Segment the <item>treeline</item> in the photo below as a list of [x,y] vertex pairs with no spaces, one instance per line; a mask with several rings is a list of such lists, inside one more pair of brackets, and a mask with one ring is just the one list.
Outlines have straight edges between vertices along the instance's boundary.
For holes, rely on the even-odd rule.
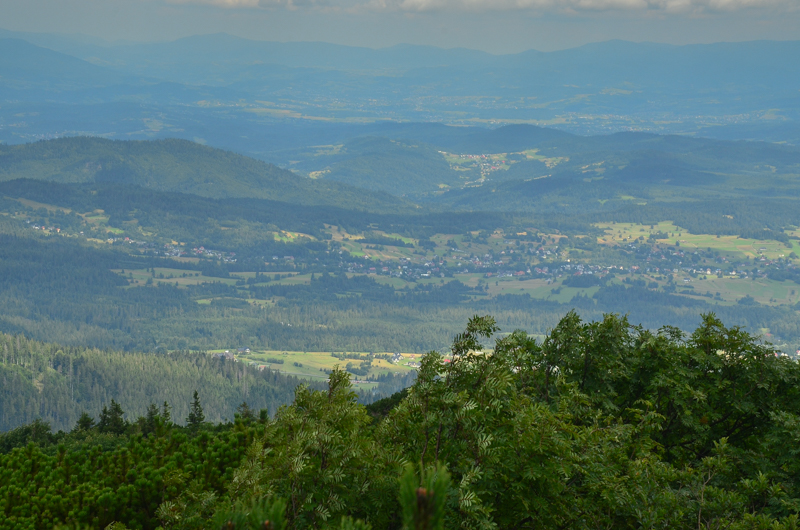
[[[578,310],[588,318],[599,319],[606,313],[627,314],[648,329],[655,329],[666,324],[685,330],[692,329],[698,325],[702,314],[711,311],[730,323],[751,331],[767,328],[778,338],[794,343],[800,335],[800,318],[795,307],[775,307],[756,304],[746,306],[709,303],[706,298],[694,298],[656,291],[634,281],[629,285],[610,285],[602,287],[591,297],[578,295],[565,304],[534,299],[528,295],[503,295],[477,303],[478,310],[502,315],[504,327],[513,322],[512,327],[520,327],[535,333],[539,328],[543,334],[554,325],[554,321],[573,309]],[[519,325],[529,319],[529,327]],[[548,309],[553,315],[548,317]]]
[[266,299],[276,296],[286,299],[278,305],[290,305],[300,301],[337,302],[342,309],[362,303],[367,300],[395,304],[414,308],[429,305],[452,305],[468,301],[470,295],[483,293],[467,286],[458,280],[454,280],[437,284],[420,284],[411,289],[398,291],[389,285],[379,283],[372,277],[363,275],[349,276],[344,273],[332,273],[324,272],[319,275],[312,274],[309,285],[293,285],[277,284],[262,286],[251,285],[247,290],[247,295],[255,298]]
[[[39,419],[57,430],[71,430],[83,413],[97,418],[106,404],[113,399],[122,405],[130,421],[145,415],[150,405],[167,403],[173,412],[173,421],[180,424],[189,413],[192,392],[199,389],[205,404],[206,418],[216,423],[233,419],[237,407],[245,402],[255,410],[263,410],[272,415],[282,405],[291,402],[296,387],[302,383],[318,389],[320,384],[268,369],[260,370],[248,364],[217,358],[204,353],[184,351],[157,353],[123,352],[40,342],[18,335],[0,334],[0,433]],[[359,400],[368,404],[412,385],[415,375],[413,371],[406,374],[386,374],[376,378],[378,384],[374,389],[360,391]]]
[[216,422],[232,419],[237,406],[245,401],[256,409],[266,409],[273,413],[284,403],[290,402],[300,379],[266,369],[260,371],[243,363],[214,359],[209,355],[193,352],[178,352],[167,354],[129,353],[44,343],[28,339],[20,335],[0,335],[0,381],[0,432],[40,418],[57,429],[70,430],[84,411],[95,417],[112,398],[118,401],[132,418],[145,414],[150,404],[170,403],[178,422],[187,416],[193,390],[200,389],[205,405],[208,420]]
[[704,315],[698,328],[689,335],[667,326],[654,333],[613,314],[589,323],[570,313],[540,342],[519,331],[496,340],[489,356],[480,345],[499,331],[492,317],[473,317],[452,343],[449,360],[436,351],[424,355],[416,382],[408,390],[366,408],[358,404],[346,372],[333,371],[324,390],[298,387],[293,402],[270,417],[242,405],[233,423],[207,424],[199,399],[192,403],[187,427],[175,426],[157,406],[135,423],[121,422],[112,401],[97,426],[87,419],[69,433],[53,434],[39,424],[27,425],[0,440],[0,508],[0,528],[38,528],[62,525],[102,527],[117,523],[133,529],[263,528],[266,518],[275,530],[314,528],[348,530],[495,528],[499,530],[564,528],[794,530],[800,521],[800,465],[792,448],[800,433],[800,366],[736,327],[728,327],[712,315]]
[[[349,279],[344,275],[320,275],[311,286],[288,287],[244,285],[240,291],[234,286],[213,282],[181,289],[169,283],[129,288],[124,277],[109,270],[168,266],[182,268],[188,265],[169,260],[151,258],[139,259],[120,252],[97,250],[57,238],[45,240],[0,235],[0,331],[21,334],[40,340],[123,350],[158,351],[181,349],[204,350],[243,344],[288,349],[323,351],[346,349],[360,351],[422,351],[431,344],[445,344],[454,330],[454,325],[438,326],[419,335],[409,335],[401,322],[376,322],[404,312],[403,322],[424,319],[407,307],[392,307],[400,299],[393,290],[362,276]],[[249,297],[268,299],[273,296],[286,296],[290,300],[267,311],[246,302]],[[216,298],[212,305],[199,305],[195,299]],[[350,311],[357,321],[339,318]],[[408,304],[421,299],[414,295],[407,299]],[[373,306],[358,307],[372,300]]]
[[123,289],[129,282],[109,269],[118,268],[139,267],[152,264],[150,260],[139,260],[122,253],[94,250],[58,238],[45,242],[0,234],[0,331],[25,334],[48,340],[58,340],[71,344],[87,344],[101,347],[127,349],[149,349],[157,346],[151,334],[141,332],[137,323],[196,313],[198,305],[189,298],[188,292],[166,284],[146,289]]
[[388,285],[380,284],[372,278],[362,275],[350,277],[343,273],[335,274],[324,272],[319,275],[312,275],[309,285],[291,285],[277,284],[262,286],[250,286],[247,291],[251,296],[261,299],[268,299],[276,296],[284,298],[291,304],[301,301],[322,301],[335,302],[343,295],[355,296],[359,298],[380,301],[392,301],[397,298],[394,288]]

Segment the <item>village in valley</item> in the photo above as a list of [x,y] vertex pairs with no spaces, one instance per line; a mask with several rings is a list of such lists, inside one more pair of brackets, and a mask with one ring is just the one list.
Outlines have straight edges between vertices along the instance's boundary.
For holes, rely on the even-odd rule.
[[[748,304],[789,307],[800,302],[800,231],[789,231],[785,241],[751,239],[728,235],[693,234],[671,221],[648,225],[629,223],[595,223],[591,234],[568,234],[529,227],[513,230],[482,230],[417,238],[378,230],[352,233],[340,226],[326,224],[320,236],[276,229],[271,238],[284,244],[285,252],[259,255],[200,241],[189,244],[136,227],[135,231],[109,225],[109,216],[100,210],[80,214],[44,204],[20,201],[18,210],[4,213],[41,237],[77,239],[87,244],[157,259],[151,268],[115,270],[126,278],[130,288],[164,283],[180,288],[217,283],[234,290],[222,295],[196,297],[196,304],[239,306],[243,303],[266,309],[282,302],[278,287],[308,285],[325,273],[368,278],[402,296],[457,281],[463,300],[487,300],[506,295],[527,295],[532,299],[567,304],[576,297],[593,297],[603,286],[626,285],[726,306]],[[306,377],[324,377],[337,360],[319,351],[311,362],[306,352],[267,352],[237,352],[237,359]],[[415,360],[405,353],[402,360],[392,362],[376,357],[362,378],[356,378],[369,386],[381,374],[412,369]],[[766,328],[759,330],[766,339],[781,345],[785,339]],[[266,362],[267,358],[287,360],[282,366]],[[270,289],[271,295],[257,295],[260,287]]]

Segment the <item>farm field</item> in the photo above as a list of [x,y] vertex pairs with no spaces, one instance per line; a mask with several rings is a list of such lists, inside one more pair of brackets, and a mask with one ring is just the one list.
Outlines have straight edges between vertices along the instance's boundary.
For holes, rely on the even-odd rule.
[[[462,234],[436,234],[429,237],[434,246],[423,248],[419,240],[402,236],[398,234],[377,232],[376,234],[400,240],[405,243],[414,245],[414,248],[399,246],[370,244],[362,241],[365,237],[360,234],[349,234],[329,224],[326,229],[332,235],[332,240],[340,244],[342,249],[356,257],[388,261],[445,258],[457,265],[459,259],[467,259],[471,254],[480,257],[490,253],[501,255],[515,249],[511,247],[517,238],[517,234],[506,234],[501,230],[496,230],[489,233],[483,233],[483,238],[479,240],[475,239],[482,233],[478,231]],[[563,235],[546,233],[545,237],[552,242],[557,242]]]
[[235,284],[236,279],[220,278],[210,278],[202,275],[201,271],[193,270],[188,270],[169,268],[155,267],[149,270],[145,269],[112,269],[112,271],[122,275],[128,279],[131,285],[145,285],[149,279],[154,284],[163,283],[167,283],[181,287],[185,287],[191,285],[197,285],[211,281],[218,281],[231,285]]
[[[660,289],[667,285],[667,278],[679,284],[676,294],[694,297],[709,293],[720,303],[733,303],[746,295],[765,305],[797,304],[800,300],[800,286],[791,281],[777,281],[766,278],[746,279],[730,276],[719,278],[714,275],[706,275],[684,282],[685,275],[681,273],[657,274],[644,273],[638,276],[648,282],[656,282]],[[347,273],[347,277],[369,276],[379,283],[390,286],[399,291],[409,290],[421,285],[440,285],[454,281],[459,281],[469,287],[485,286],[485,296],[492,297],[500,295],[525,294],[537,299],[566,303],[576,296],[592,297],[599,289],[599,285],[586,288],[563,286],[563,278],[549,279],[541,278],[531,279],[509,278],[486,278],[482,273],[456,274],[448,278],[421,278],[411,282],[402,278],[356,273]],[[230,278],[205,277],[200,271],[156,267],[149,270],[143,269],[129,270],[117,269],[113,270],[129,279],[131,286],[141,286],[150,281],[154,284],[164,283],[183,288],[211,282],[217,282],[228,285],[235,285],[242,280],[255,277],[255,272],[242,272],[232,273]],[[301,274],[290,272],[279,272],[261,276],[265,279],[256,285],[309,285],[312,274]],[[270,301],[254,299],[247,299],[252,305],[262,305]],[[204,298],[196,301],[202,304],[209,304],[214,298]],[[620,284],[620,280],[611,280],[610,284]]]
[[734,235],[691,234],[685,229],[669,221],[664,221],[654,225],[646,225],[631,223],[595,223],[596,228],[604,229],[605,235],[598,238],[598,243],[611,246],[630,243],[640,239],[647,240],[651,234],[664,234],[668,237],[656,239],[656,242],[674,246],[677,242],[684,250],[710,249],[718,251],[733,257],[741,258],[746,257],[750,258],[763,257],[767,259],[785,258],[793,252],[800,256],[800,245],[797,240],[790,239],[791,248],[776,240],[762,240],[742,238]]
[[781,282],[767,279],[760,279],[754,280],[746,279],[709,277],[705,279],[698,279],[691,282],[695,292],[699,294],[708,292],[712,294],[718,293],[721,298],[728,302],[733,302],[746,296],[750,296],[757,302],[764,305],[770,305],[795,304],[800,302],[800,286],[790,281]]
[[478,170],[484,178],[491,172],[502,170],[507,170],[514,164],[524,160],[536,160],[545,164],[549,169],[569,159],[565,157],[547,157],[539,154],[539,149],[529,149],[524,151],[504,153],[459,154],[440,151],[440,153],[448,163],[452,169],[459,171]]
[[[254,350],[249,353],[236,353],[236,359],[259,367],[268,367],[279,372],[303,378],[325,380],[328,376],[327,372],[337,366],[344,369],[348,362],[359,365],[362,361],[351,359],[340,359],[332,356],[330,352],[308,352],[277,350]],[[404,374],[416,368],[408,363],[418,363],[423,354],[402,353],[402,358],[400,362],[395,364],[383,359],[376,358],[372,360],[371,367],[367,375],[354,375],[351,380],[360,388],[368,389],[374,387],[377,383],[368,379],[388,374]],[[368,355],[368,352],[347,352],[352,355]],[[376,355],[392,355],[392,352],[381,352]],[[225,350],[212,350],[212,353],[221,353]],[[281,359],[282,363],[274,362]]]
[[[200,270],[190,270],[160,267],[154,267],[150,269],[112,269],[113,272],[123,275],[133,284],[141,285],[152,279],[152,284],[165,283],[178,286],[179,288],[191,285],[198,285],[211,282],[217,282],[229,285],[235,285],[239,281],[256,277],[256,272],[234,272],[227,278],[205,276]],[[293,272],[277,272],[262,275],[262,280],[257,285],[273,284],[288,285],[298,285],[310,283],[311,274],[300,274]]]

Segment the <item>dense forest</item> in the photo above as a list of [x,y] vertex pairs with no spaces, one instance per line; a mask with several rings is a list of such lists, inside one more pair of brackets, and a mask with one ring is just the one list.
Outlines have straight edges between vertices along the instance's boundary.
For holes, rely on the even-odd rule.
[[23,426],[0,436],[0,529],[71,526],[183,529],[216,528],[501,528],[665,528],[796,529],[800,502],[800,474],[794,449],[800,422],[800,367],[736,327],[728,327],[710,314],[691,335],[668,326],[652,333],[613,314],[589,323],[570,313],[540,342],[519,331],[496,340],[490,355],[480,345],[499,330],[491,317],[474,317],[454,340],[447,358],[434,351],[425,355],[415,383],[407,391],[365,408],[358,404],[346,372],[332,371],[325,389],[298,386],[293,401],[272,415],[241,405],[232,423],[206,422],[205,403],[195,393],[189,402],[185,426],[175,425],[171,408],[152,404],[137,421],[125,420],[122,406],[112,398],[96,417],[84,414],[70,432],[52,433],[43,421]]
[[261,371],[247,365],[196,353],[178,352],[164,355],[127,353],[63,346],[32,341],[21,336],[0,335],[2,385],[0,389],[0,407],[2,411],[0,430],[5,431],[40,418],[59,430],[70,430],[84,411],[95,415],[114,397],[132,417],[145,414],[149,404],[169,402],[176,417],[182,418],[187,415],[192,391],[200,388],[207,403],[206,416],[210,421],[218,422],[231,418],[236,407],[245,401],[257,409],[276,411],[279,406],[289,401],[299,381],[295,377],[282,375],[268,369]]
[[[45,421],[55,430],[71,430],[82,414],[97,415],[112,398],[124,407],[128,418],[144,417],[150,405],[168,403],[178,423],[189,414],[192,392],[199,389],[206,404],[205,413],[207,419],[216,423],[233,419],[237,407],[246,402],[252,408],[274,414],[281,405],[291,402],[296,387],[302,383],[318,390],[322,385],[275,371],[198,352],[178,351],[167,353],[122,352],[38,342],[20,335],[0,335],[0,432],[11,430],[35,420]],[[374,389],[360,391],[359,400],[369,403],[398,391],[413,382],[414,372],[406,376],[382,376]]]

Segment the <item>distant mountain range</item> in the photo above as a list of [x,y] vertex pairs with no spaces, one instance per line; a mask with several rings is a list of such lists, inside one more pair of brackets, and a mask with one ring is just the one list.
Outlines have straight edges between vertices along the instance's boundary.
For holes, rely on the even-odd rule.
[[514,54],[498,55],[462,48],[447,49],[408,44],[379,49],[357,47],[318,42],[274,42],[250,40],[222,33],[193,36],[162,43],[111,44],[45,34],[20,33],[0,30],[0,38],[16,38],[100,65],[130,73],[187,82],[187,71],[203,72],[223,86],[231,81],[217,74],[264,65],[274,65],[294,68],[357,71],[400,71],[451,68],[474,72],[489,68],[518,71],[523,77],[535,74],[535,86],[544,86],[551,82],[574,83],[585,86],[621,83],[681,88],[689,86],[697,89],[706,86],[716,89],[731,83],[767,87],[779,90],[783,87],[796,85],[800,75],[792,66],[797,64],[800,45],[798,41],[757,41],[676,46],[664,44],[608,41],[553,52],[527,51]]
[[194,36],[172,42],[110,44],[88,38],[0,31],[0,141],[11,143],[76,134],[89,134],[121,139],[180,137],[246,153],[268,160],[274,151],[345,137],[366,136],[367,130],[352,132],[360,125],[390,121],[435,122],[486,127],[517,123],[545,125],[580,134],[600,134],[628,130],[702,135],[724,139],[757,139],[800,143],[800,42],[765,41],[684,46],[609,41],[556,52],[530,51],[507,55],[494,55],[479,51],[404,45],[379,50],[309,42],[280,43],[247,40],[224,34]]
[[[533,51],[501,56],[470,50],[406,45],[377,50],[318,43],[281,43],[252,41],[223,34],[198,36],[165,43],[106,43],[88,38],[0,31],[0,143],[0,179],[32,178],[65,183],[109,182],[220,199],[242,197],[388,213],[435,210],[587,212],[634,204],[752,197],[788,199],[798,196],[800,129],[800,42],[753,42],[679,46],[612,41],[547,53]],[[498,155],[484,164],[458,162],[459,155]],[[17,146],[10,145],[57,137],[61,140]],[[785,144],[726,140],[762,140]]]

